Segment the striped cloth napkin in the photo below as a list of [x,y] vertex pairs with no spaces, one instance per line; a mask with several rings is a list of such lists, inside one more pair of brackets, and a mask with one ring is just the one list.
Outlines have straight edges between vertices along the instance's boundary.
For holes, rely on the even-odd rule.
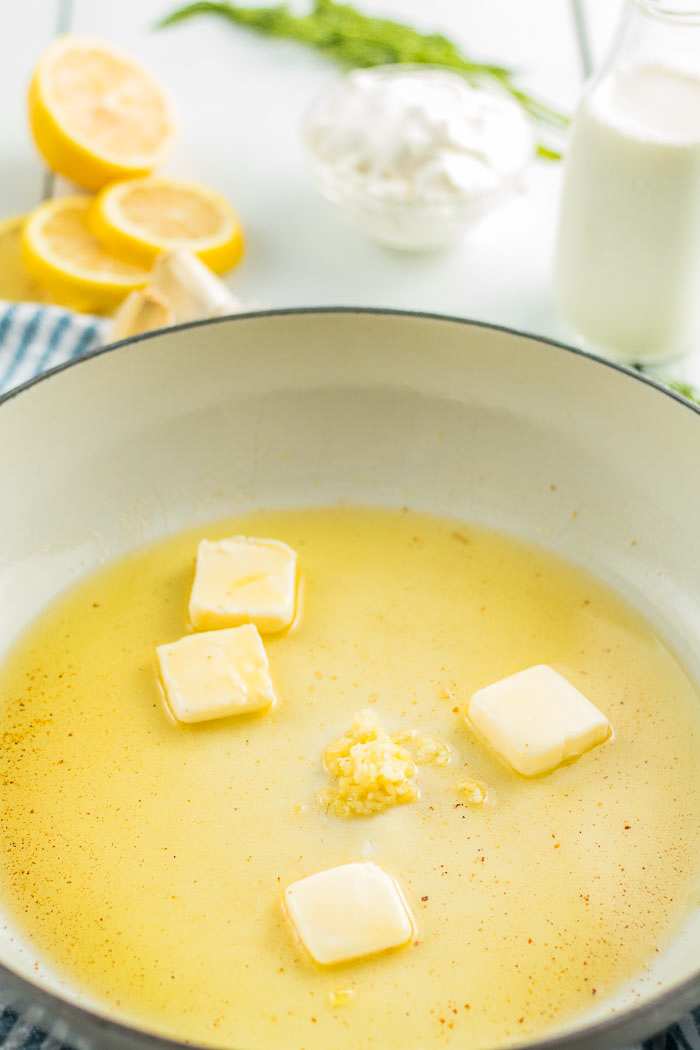
[[[61,308],[25,303],[0,302],[0,394],[63,362],[79,357],[102,343],[108,332],[108,323],[98,318],[72,313]],[[71,1050],[34,1023],[29,1015],[22,1015],[0,1000],[0,1050]],[[700,1007],[664,1032],[643,1044],[641,1050],[700,1050]]]
[[70,312],[62,308],[28,303],[12,303],[0,301],[0,394],[67,360],[78,357],[102,343],[108,331],[108,323],[102,319]]

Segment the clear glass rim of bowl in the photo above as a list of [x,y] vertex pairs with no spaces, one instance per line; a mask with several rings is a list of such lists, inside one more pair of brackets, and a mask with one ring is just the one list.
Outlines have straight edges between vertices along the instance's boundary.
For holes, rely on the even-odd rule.
[[[317,93],[306,108],[301,120],[301,137],[306,153],[307,167],[318,190],[333,203],[338,203],[341,196],[354,205],[380,208],[385,210],[422,212],[426,216],[432,212],[438,217],[445,214],[448,209],[454,214],[474,212],[478,213],[504,196],[515,186],[535,154],[536,137],[531,120],[514,99],[504,90],[495,85],[473,85],[468,78],[448,66],[416,63],[393,63],[352,69]],[[522,112],[524,120],[530,131],[530,147],[521,162],[496,185],[474,193],[455,194],[453,198],[439,201],[416,198],[404,200],[392,200],[339,178],[332,179],[332,165],[321,159],[311,142],[311,131],[315,117],[322,104],[339,88],[347,77],[357,72],[370,73],[386,79],[409,72],[429,76],[448,74],[465,82],[468,87],[500,99]],[[329,196],[328,185],[333,185],[333,196]],[[325,179],[320,174],[322,170],[330,176]]]
[[631,4],[646,15],[671,25],[695,27],[700,27],[700,6],[697,0],[658,0],[630,0]]

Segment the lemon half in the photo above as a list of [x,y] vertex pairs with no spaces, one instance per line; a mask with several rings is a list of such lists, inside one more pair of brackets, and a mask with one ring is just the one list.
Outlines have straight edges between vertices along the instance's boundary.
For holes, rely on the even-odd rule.
[[87,188],[98,189],[110,181],[147,174],[161,164],[174,144],[176,125],[172,105],[167,95],[151,74],[127,54],[102,41],[90,38],[68,36],[57,39],[44,53],[34,73],[29,90],[29,118],[35,142],[51,169]]
[[79,311],[102,313],[110,312],[132,291],[147,284],[150,275],[144,269],[114,257],[105,251],[89,228],[87,220],[92,201],[89,197],[75,196],[48,201],[29,215],[22,231],[22,244],[25,264],[32,276],[43,286],[47,288],[59,304]]
[[125,181],[105,187],[95,200],[90,220],[93,230],[107,249],[116,255],[140,265],[150,266],[161,251],[187,250],[195,254],[215,273],[232,268],[240,260],[244,247],[243,234],[237,214],[225,198],[215,191],[192,181],[156,176]]
[[54,301],[47,289],[37,282],[27,269],[23,256],[22,245],[22,232],[27,218],[24,214],[0,220],[0,299],[15,301],[50,302]]

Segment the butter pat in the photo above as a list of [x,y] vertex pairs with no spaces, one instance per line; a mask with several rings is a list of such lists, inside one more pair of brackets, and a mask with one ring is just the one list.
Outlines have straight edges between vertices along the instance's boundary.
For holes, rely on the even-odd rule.
[[198,549],[195,577],[189,604],[189,618],[196,630],[209,630],[252,623],[262,632],[279,631],[290,625],[294,618],[296,587],[296,553],[284,543],[275,540],[243,537],[239,536],[215,542],[202,539]]
[[178,721],[189,723],[210,720],[267,708],[277,700],[270,676],[268,659],[257,628],[251,624],[238,627],[187,636],[173,643],[160,646],[156,649],[161,679],[169,709]]
[[469,722],[503,760],[524,776],[532,776],[553,770],[567,759],[578,756],[607,739],[612,730],[606,716],[568,681],[549,666],[537,665],[499,681],[476,692],[470,700],[467,715]]
[[413,936],[414,924],[407,905],[399,888],[390,875],[371,862],[347,864],[320,872],[293,883],[286,890],[284,896],[285,910],[298,938],[316,962],[323,965],[339,963],[380,952],[403,945]]

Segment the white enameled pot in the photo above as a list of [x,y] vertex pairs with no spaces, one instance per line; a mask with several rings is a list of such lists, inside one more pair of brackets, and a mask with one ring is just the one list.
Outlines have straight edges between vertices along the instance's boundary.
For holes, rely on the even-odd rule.
[[[700,682],[700,487],[695,481],[700,455],[700,409],[631,371],[525,334],[450,318],[372,310],[338,309],[257,313],[196,324],[133,339],[56,370],[0,400],[0,650],[4,650],[43,606],[68,584],[105,560],[168,532],[254,507],[346,503],[412,507],[457,516],[526,537],[566,556],[606,580],[654,622],[694,678]],[[700,906],[673,934],[647,974],[538,1046],[605,1050],[649,1036],[700,1002]],[[172,1050],[180,1045],[102,1018],[64,982],[36,963],[30,948],[0,922],[0,1001],[31,1007],[33,1022],[84,1047],[102,1050]]]

